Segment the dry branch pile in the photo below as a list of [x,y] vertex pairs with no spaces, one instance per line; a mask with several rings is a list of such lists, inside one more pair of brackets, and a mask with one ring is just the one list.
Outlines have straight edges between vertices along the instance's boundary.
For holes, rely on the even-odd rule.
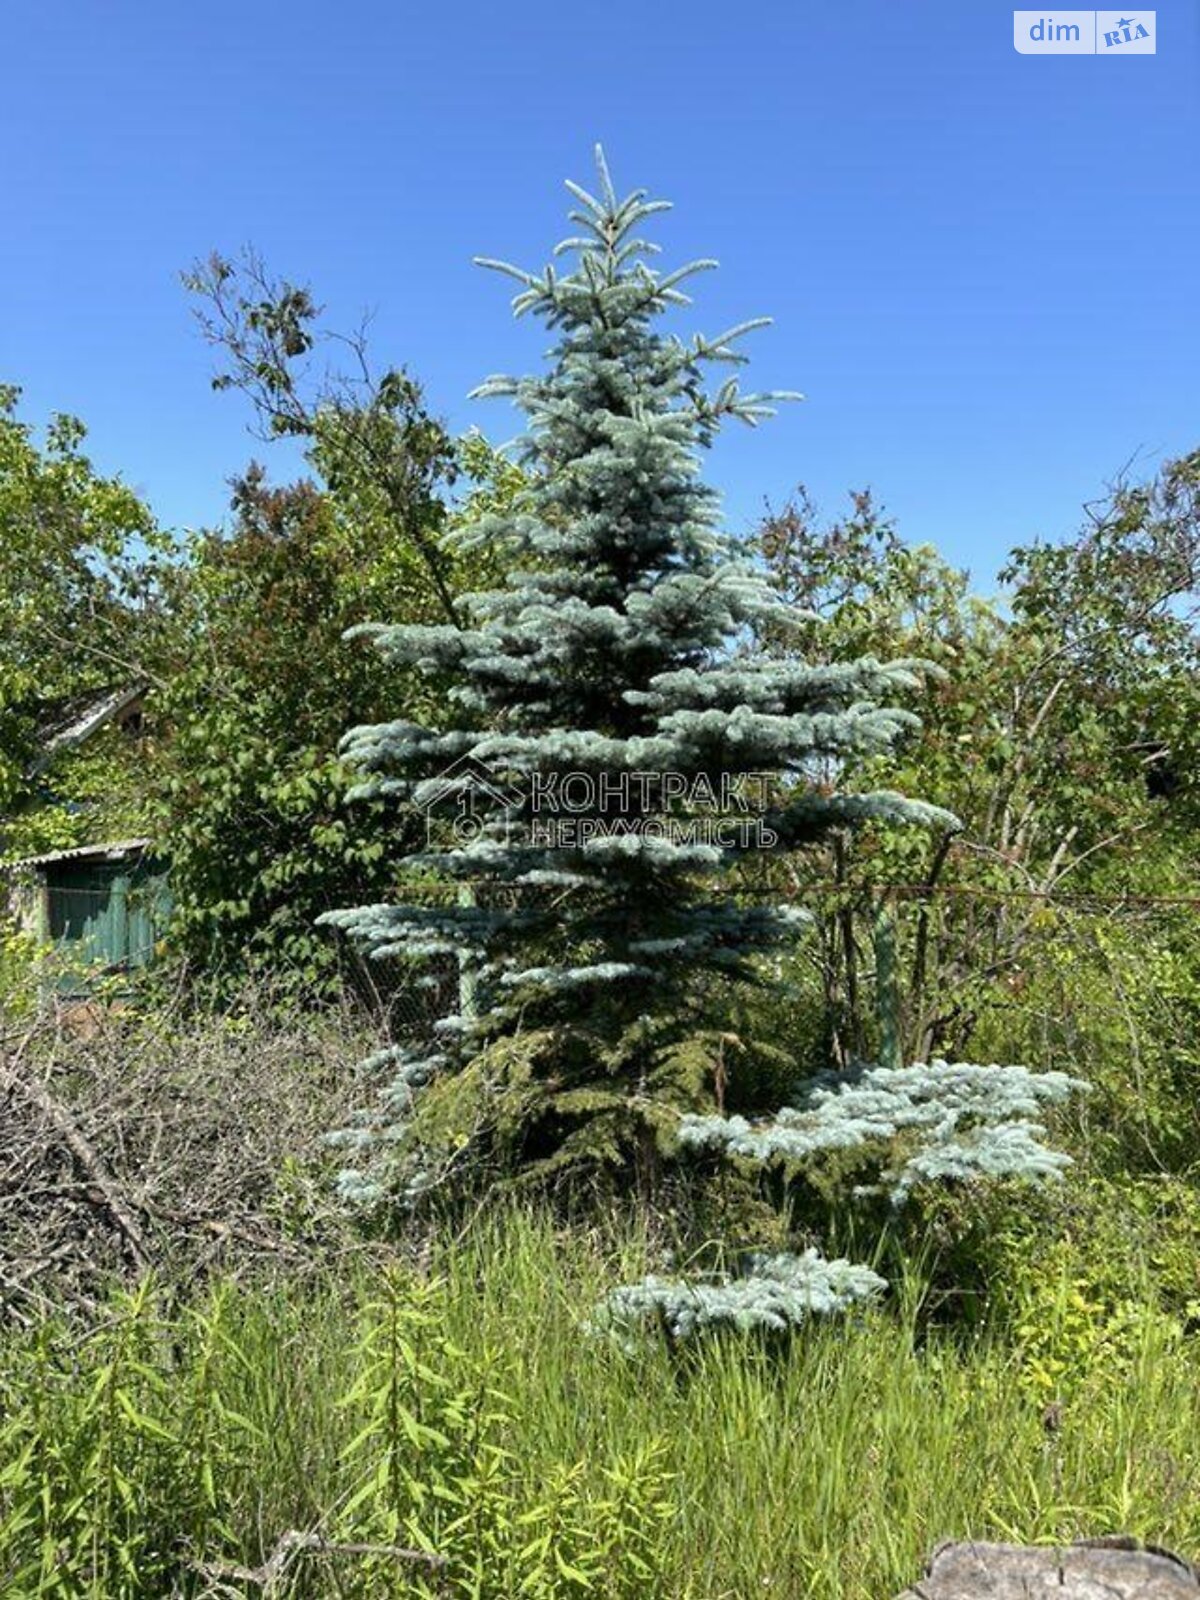
[[214,1266],[240,1273],[283,1265],[293,1270],[354,1246],[344,1218],[332,1200],[328,1174],[333,1160],[321,1138],[343,1113],[354,1065],[378,1044],[354,1018],[294,1015],[281,1021],[243,1006],[235,1016],[141,1015],[58,1005],[30,1024],[0,1028],[0,1316],[23,1320],[40,1303],[62,1299],[90,1309],[104,1281],[153,1269],[173,1278],[202,1274]]

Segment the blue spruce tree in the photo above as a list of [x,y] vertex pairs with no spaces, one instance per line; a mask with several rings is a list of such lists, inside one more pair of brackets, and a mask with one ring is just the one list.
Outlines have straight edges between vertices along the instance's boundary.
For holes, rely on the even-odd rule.
[[[491,260],[480,263],[517,280],[516,313],[538,315],[557,336],[544,374],[488,380],[477,393],[510,396],[528,419],[520,450],[524,484],[510,508],[486,513],[459,533],[463,544],[507,551],[505,585],[463,598],[458,625],[359,628],[389,660],[449,683],[459,726],[431,729],[406,720],[352,730],[343,746],[366,795],[400,795],[431,811],[431,847],[403,863],[422,895],[327,916],[372,956],[459,963],[467,1004],[441,1023],[436,1048],[394,1046],[367,1063],[379,1095],[338,1138],[357,1155],[341,1186],[364,1201],[417,1195],[490,1152],[537,1179],[636,1174],[646,1189],[678,1142],[788,1164],[825,1149],[912,1133],[892,1180],[898,1191],[925,1176],[1056,1171],[1062,1160],[1041,1148],[1037,1110],[1070,1088],[1062,1076],[936,1064],[806,1085],[793,1107],[761,1127],[714,1114],[709,1057],[695,1047],[729,988],[764,982],[764,957],[795,940],[802,914],[737,893],[739,861],[765,845],[787,851],[863,819],[950,823],[947,814],[891,793],[831,795],[813,783],[815,764],[882,751],[917,720],[893,702],[921,681],[920,663],[873,659],[816,668],[746,649],[758,631],[799,623],[720,527],[717,495],[700,481],[698,456],[728,418],[756,425],[784,395],[741,392],[739,341],[766,318],[687,342],[660,330],[661,316],[688,302],[681,285],[716,264],[705,260],[661,274],[641,229],[667,203],[616,194],[598,150],[598,195],[570,183],[577,232],[556,249],[570,264],[534,273]],[[842,1306],[876,1291],[873,1273],[809,1255],[758,1259],[746,1280],[686,1290],[649,1281],[614,1298],[612,1317],[665,1316],[682,1331],[718,1316],[769,1322]],[[732,369],[714,388],[705,385],[711,367]],[[442,1095],[441,1119],[421,1110]]]

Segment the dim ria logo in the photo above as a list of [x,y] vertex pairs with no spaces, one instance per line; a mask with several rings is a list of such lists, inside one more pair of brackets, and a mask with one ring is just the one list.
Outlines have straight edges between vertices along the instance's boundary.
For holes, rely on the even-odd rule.
[[1061,11],[1053,13],[1014,11],[1014,46],[1022,54],[1144,55],[1156,53],[1156,11],[1123,12],[1113,11]]

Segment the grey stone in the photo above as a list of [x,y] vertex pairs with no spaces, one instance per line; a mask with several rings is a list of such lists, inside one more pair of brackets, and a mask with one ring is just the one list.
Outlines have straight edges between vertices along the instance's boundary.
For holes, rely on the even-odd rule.
[[1059,1600],[1187,1600],[1200,1600],[1200,1580],[1195,1569],[1171,1552],[1141,1545],[1131,1537],[1116,1535],[1059,1548],[966,1542],[942,1544],[934,1553],[925,1577],[901,1595],[898,1600],[1029,1600],[1052,1593]]

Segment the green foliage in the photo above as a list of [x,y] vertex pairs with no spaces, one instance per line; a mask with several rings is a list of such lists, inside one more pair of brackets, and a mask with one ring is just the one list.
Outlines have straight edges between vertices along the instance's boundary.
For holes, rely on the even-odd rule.
[[367,1531],[381,1543],[404,1542],[440,1556],[446,1564],[427,1578],[409,1574],[403,1592],[500,1600],[519,1595],[544,1600],[601,1592],[623,1597],[655,1592],[660,1579],[659,1534],[671,1510],[662,1442],[648,1441],[603,1470],[608,1493],[588,1496],[584,1462],[554,1463],[536,1501],[524,1504],[512,1486],[515,1458],[504,1442],[511,1434],[513,1399],[500,1385],[507,1362],[499,1349],[468,1354],[439,1330],[446,1287],[392,1274],[384,1279],[383,1294],[365,1308],[357,1376],[344,1399],[357,1429],[343,1457],[358,1484],[340,1510],[344,1528]]
[[171,575],[172,632],[155,713],[168,731],[154,774],[160,798],[159,833],[170,842],[174,942],[210,973],[228,979],[244,964],[272,963],[308,987],[332,979],[337,952],[312,926],[317,915],[348,892],[380,893],[389,881],[388,847],[403,825],[394,806],[361,807],[352,822],[346,806],[347,780],[336,758],[337,737],[348,706],[374,712],[392,686],[368,654],[345,650],[340,635],[391,581],[392,551],[351,538],[327,499],[309,484],[273,490],[253,471],[235,490],[236,527],[230,535],[198,534],[189,543],[186,562]]
[[1142,484],[1119,479],[1104,500],[1089,508],[1089,524],[1077,540],[1057,545],[1036,544],[1015,549],[1001,575],[1012,591],[1015,626],[1039,639],[1047,649],[1042,675],[1047,686],[1061,680],[1068,689],[1089,685],[1088,705],[1065,708],[1065,716],[1088,721],[1105,740],[1113,778],[1130,775],[1154,778],[1151,788],[1172,798],[1170,819],[1195,824],[1198,689],[1200,592],[1200,450],[1166,463],[1153,479]]
[[[454,555],[443,538],[447,517],[444,489],[454,482],[463,464],[469,472],[486,472],[492,465],[486,447],[469,447],[465,455],[425,406],[420,385],[400,367],[373,374],[362,333],[348,335],[325,328],[311,290],[271,276],[254,252],[247,250],[237,262],[215,254],[184,275],[184,284],[196,297],[200,328],[226,364],[213,380],[214,389],[238,390],[251,401],[261,433],[267,438],[294,437],[304,442],[306,460],[324,486],[347,539],[360,538],[375,574],[375,602],[417,599],[414,621],[431,605],[442,618],[454,619],[457,582]],[[308,358],[319,346],[332,344],[351,356],[353,369],[349,376],[333,370],[314,380]]]
[[1079,1265],[1068,1248],[1064,1247],[1039,1258],[1037,1274],[1026,1273],[1011,1286],[1020,1366],[1018,1381],[1037,1400],[1060,1403],[1077,1399],[1082,1391],[1107,1376],[1115,1385],[1130,1381],[1142,1363],[1148,1345],[1170,1360],[1182,1338],[1182,1325],[1140,1296],[1112,1297],[1101,1292],[1089,1274],[1078,1275]]
[[646,1040],[649,1030],[643,1021],[615,1039],[581,1025],[568,1049],[559,1030],[546,1028],[499,1037],[472,1056],[459,1073],[437,1075],[413,1107],[413,1132],[429,1152],[440,1150],[457,1159],[470,1152],[475,1160],[471,1185],[535,1186],[556,1175],[569,1178],[573,1169],[589,1170],[591,1195],[620,1193],[623,1144],[627,1136],[629,1101],[621,1080],[633,1056],[641,1070],[643,1126],[664,1156],[675,1151],[679,1109],[708,1106],[722,1051],[721,1038],[708,1031],[678,1038],[665,1028],[661,1044]]
[[[173,842],[174,940],[195,965],[226,986],[246,967],[282,970],[307,991],[336,984],[345,964],[333,941],[313,928],[318,914],[352,897],[384,895],[392,884],[394,848],[417,842],[416,823],[394,803],[347,808],[349,782],[336,750],[347,719],[372,719],[397,692],[415,714],[430,714],[444,702],[412,673],[392,673],[369,653],[344,646],[343,632],[385,609],[420,623],[451,617],[467,571],[447,541],[460,515],[449,492],[461,480],[464,506],[503,506],[521,479],[477,434],[455,442],[427,409],[418,383],[399,368],[372,377],[364,343],[326,330],[310,291],[272,278],[249,252],[238,263],[214,256],[184,278],[201,306],[200,324],[226,364],[213,387],[239,390],[249,399],[264,437],[299,438],[316,480],[274,490],[256,465],[235,484],[233,531],[193,535],[159,575],[168,595],[169,625],[159,642],[160,716],[169,732],[155,778],[160,801],[157,828]],[[353,350],[357,372],[311,380],[306,357],[329,341]],[[470,561],[472,576],[490,570],[493,554]]]
[[56,414],[39,441],[31,425],[18,418],[19,389],[0,385],[0,816],[4,825],[0,853],[10,856],[77,843],[88,831],[120,826],[137,808],[128,753],[112,743],[97,748],[61,790],[55,773],[38,774],[37,726],[48,707],[71,701],[75,696],[129,683],[153,618],[154,598],[144,581],[147,555],[168,547],[145,505],[121,479],[99,474],[81,449],[87,432],[76,418]]
[[[76,1363],[64,1362],[63,1330],[50,1323],[0,1346],[0,1387],[7,1409],[0,1431],[6,1464],[0,1471],[0,1571],[13,1598],[94,1596],[115,1600],[198,1591],[198,1575],[230,1566],[221,1555],[254,1534],[243,1498],[247,1484],[271,1485],[270,1453],[299,1441],[279,1438],[268,1372],[254,1369],[282,1333],[227,1284],[173,1318],[150,1283],[117,1299]],[[401,1594],[459,1595],[477,1600],[559,1600],[593,1593],[627,1597],[664,1593],[663,1536],[675,1507],[663,1440],[644,1439],[590,1471],[583,1462],[549,1464],[537,1484],[513,1451],[514,1400],[498,1385],[511,1366],[495,1348],[465,1349],[444,1333],[448,1285],[394,1269],[357,1309],[349,1337],[330,1319],[322,1333],[339,1344],[345,1373],[328,1420],[343,1445],[328,1459],[340,1491],[323,1522],[331,1560],[352,1561],[352,1592],[367,1597]],[[311,1595],[319,1551],[306,1577],[302,1562],[287,1574],[287,1594]],[[386,1553],[396,1544],[437,1556],[429,1569]],[[285,1428],[300,1421],[284,1412]]]
[[[908,548],[868,495],[855,496],[850,517],[823,526],[804,494],[763,525],[759,543],[780,593],[820,615],[798,644],[806,659],[851,660],[864,651],[918,653],[947,669],[922,704],[923,736],[844,768],[843,781],[853,789],[884,784],[920,793],[956,814],[963,826],[951,836],[867,828],[815,850],[796,868],[796,893],[813,884],[817,927],[805,986],[826,1020],[830,1065],[873,1053],[882,1029],[875,930],[886,907],[900,981],[894,998],[904,1057],[922,1059],[939,1052],[1065,1068],[1097,1082],[1086,1120],[1088,1146],[1107,1145],[1107,1160],[1180,1165],[1194,1141],[1194,1071],[1189,1055],[1195,982],[1189,909],[1137,902],[1191,894],[1195,878],[1196,832],[1190,793],[1197,638],[1193,620],[1200,579],[1195,456],[1168,464],[1147,486],[1117,485],[1074,541],[1018,548],[1007,566],[1004,605],[972,597],[966,579],[925,547]],[[787,641],[768,636],[766,648],[787,655]]]
[[31,1015],[36,1006],[36,984],[30,981],[30,974],[41,952],[36,938],[28,930],[22,929],[10,915],[0,916],[0,1016],[7,1018]]
[[5,1428],[5,1513],[0,1543],[10,1576],[6,1586],[15,1594],[72,1597],[83,1594],[125,1597],[141,1593],[167,1570],[158,1541],[160,1530],[139,1501],[143,1484],[154,1481],[169,1459],[170,1432],[157,1420],[170,1385],[153,1352],[157,1328],[149,1285],[116,1304],[113,1326],[88,1364],[86,1382],[70,1382],[45,1328],[30,1345],[23,1375],[29,1391],[23,1402],[10,1387]]
[[[1009,1344],[998,1328],[970,1340],[879,1312],[774,1347],[718,1336],[674,1363],[664,1350],[640,1345],[631,1356],[581,1337],[581,1320],[606,1283],[664,1263],[634,1234],[556,1233],[546,1218],[513,1215],[485,1220],[459,1241],[435,1237],[428,1276],[398,1267],[260,1288],[233,1283],[179,1302],[152,1288],[103,1302],[90,1328],[53,1317],[0,1333],[0,1581],[13,1600],[131,1600],[260,1590],[236,1570],[259,1571],[287,1533],[314,1538],[278,1571],[278,1600],[345,1594],[363,1600],[426,1592],[478,1597],[615,1595],[700,1600],[774,1593],[786,1600],[875,1600],[912,1582],[932,1544],[947,1536],[1066,1540],[1121,1528],[1188,1552],[1200,1545],[1196,1336],[1146,1317],[1132,1330],[1114,1293],[1101,1317],[1086,1244],[1056,1249],[1060,1278],[1041,1278],[1031,1261],[1023,1295],[1036,1330],[1061,1311],[1052,1333]],[[345,1547],[391,1541],[444,1554],[444,1570]],[[1035,1378],[1045,1351],[1066,1365],[1051,1388]],[[1071,1310],[1059,1286],[1083,1277],[1087,1308]],[[1124,1284],[1144,1291],[1136,1259],[1120,1258]]]
[[[1167,1171],[1192,1172],[1199,1129],[1197,1092],[1200,1070],[1193,1044],[1199,994],[1193,914],[1185,905],[1121,909],[1119,902],[1113,909],[1047,908],[1031,928],[1016,982],[987,988],[981,982],[976,1037],[985,1048],[1000,1048],[1036,1063],[1054,1059],[1087,1074],[1095,1089],[1074,1128],[1074,1141],[1095,1167],[1114,1177]],[[1169,893],[1171,862],[1159,851],[1156,880]]]
[[1015,1347],[1021,1388],[1042,1402],[1071,1403],[1107,1380],[1116,1385],[1130,1381],[1151,1347],[1170,1360],[1170,1352],[1182,1350],[1187,1331],[1200,1328],[1200,1277],[1196,1253],[1200,1238],[1200,1206],[1194,1185],[1162,1175],[1115,1182],[1080,1175],[1074,1179],[1051,1212],[1025,1209],[994,1217],[989,1241],[991,1325]]

